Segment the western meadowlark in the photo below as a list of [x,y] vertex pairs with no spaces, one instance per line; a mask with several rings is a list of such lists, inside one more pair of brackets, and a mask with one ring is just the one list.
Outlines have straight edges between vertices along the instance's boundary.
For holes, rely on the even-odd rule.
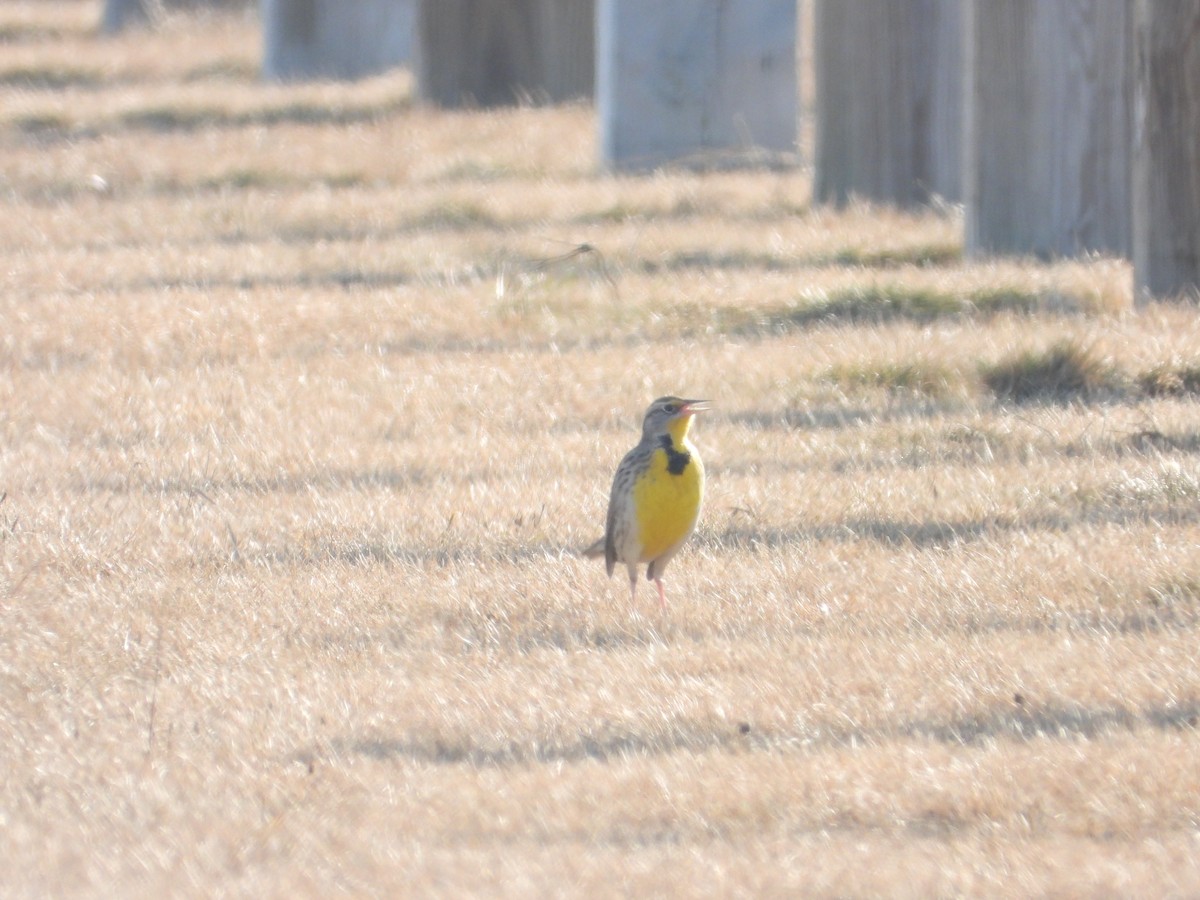
[[645,412],[640,442],[624,456],[615,473],[610,494],[605,536],[583,552],[587,557],[605,556],[609,577],[619,561],[627,566],[631,587],[631,601],[635,602],[639,563],[648,563],[647,578],[657,583],[660,608],[665,609],[665,595],[662,578],[666,565],[693,532],[700,513],[704,486],[704,469],[697,450],[688,437],[693,414],[709,408],[707,401],[666,396],[655,400]]

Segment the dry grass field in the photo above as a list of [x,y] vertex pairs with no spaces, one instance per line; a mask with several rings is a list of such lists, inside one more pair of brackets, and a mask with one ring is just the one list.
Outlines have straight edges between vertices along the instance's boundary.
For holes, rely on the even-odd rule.
[[[415,107],[406,73],[349,85],[269,86],[257,82],[259,35],[254,18],[173,19],[154,32],[104,40],[94,34],[97,3],[6,0],[0,7],[0,888],[3,896],[727,896],[1194,895],[1200,891],[1200,330],[1194,305],[1132,306],[1130,269],[1122,260],[963,262],[959,213],[812,208],[806,168],[613,176],[596,171],[594,114],[587,106],[451,112]],[[611,474],[653,396],[671,392],[713,399],[694,432],[710,473],[700,532],[668,571],[665,615],[647,585],[631,610],[625,583],[575,552],[600,534]]]

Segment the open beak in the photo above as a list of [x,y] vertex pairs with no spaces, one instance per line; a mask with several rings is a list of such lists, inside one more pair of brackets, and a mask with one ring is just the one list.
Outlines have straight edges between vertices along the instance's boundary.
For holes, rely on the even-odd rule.
[[711,409],[709,401],[705,400],[684,400],[680,413],[684,415],[690,415],[694,413]]

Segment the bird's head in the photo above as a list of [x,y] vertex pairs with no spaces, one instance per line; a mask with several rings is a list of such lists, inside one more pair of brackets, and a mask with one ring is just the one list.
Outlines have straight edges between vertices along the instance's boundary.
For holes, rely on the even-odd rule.
[[677,444],[683,440],[690,426],[692,417],[695,413],[709,409],[708,400],[688,400],[673,396],[665,396],[657,399],[651,403],[646,412],[643,423],[643,438],[654,438],[663,434],[670,434]]

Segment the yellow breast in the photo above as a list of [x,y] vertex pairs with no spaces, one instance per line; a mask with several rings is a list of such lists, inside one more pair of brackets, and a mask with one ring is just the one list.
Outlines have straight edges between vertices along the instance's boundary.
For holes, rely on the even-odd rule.
[[700,512],[704,482],[704,470],[696,449],[685,439],[679,448],[655,448],[649,466],[632,487],[641,547],[640,561],[649,562],[680,545],[693,531]]

